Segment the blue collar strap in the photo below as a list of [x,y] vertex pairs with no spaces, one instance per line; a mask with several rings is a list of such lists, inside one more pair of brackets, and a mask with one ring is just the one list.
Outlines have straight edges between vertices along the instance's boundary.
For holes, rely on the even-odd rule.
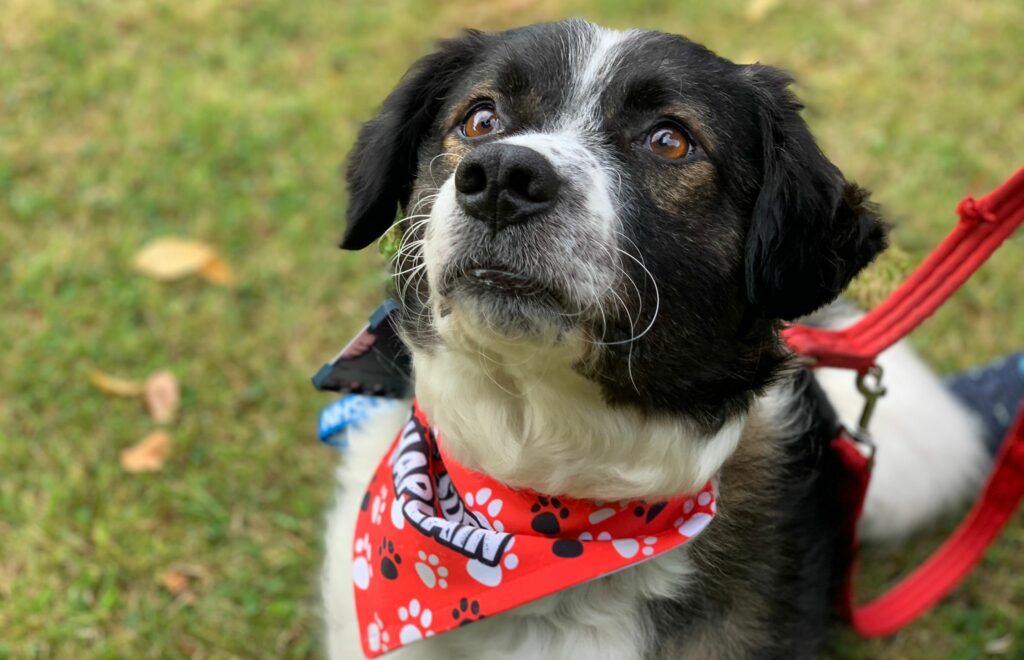
[[318,433],[320,441],[341,451],[348,447],[346,431],[350,428],[357,427],[372,415],[395,406],[398,402],[392,399],[355,394],[348,394],[328,405],[320,412]]

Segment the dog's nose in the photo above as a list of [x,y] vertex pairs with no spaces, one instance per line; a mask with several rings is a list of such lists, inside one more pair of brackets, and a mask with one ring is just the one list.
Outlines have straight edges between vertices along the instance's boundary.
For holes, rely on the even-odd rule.
[[455,173],[455,185],[459,204],[469,215],[499,230],[509,225],[522,222],[547,210],[554,205],[562,181],[548,159],[533,149],[520,145],[497,143],[480,146],[462,160]]

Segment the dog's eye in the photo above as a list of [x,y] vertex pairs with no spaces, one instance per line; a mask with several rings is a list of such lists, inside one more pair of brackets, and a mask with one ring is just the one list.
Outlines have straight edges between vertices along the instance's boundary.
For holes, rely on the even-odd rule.
[[489,103],[481,103],[474,107],[465,118],[462,127],[462,131],[465,136],[469,138],[474,138],[481,137],[500,130],[501,125],[499,117],[493,104]]
[[668,160],[680,160],[689,154],[691,149],[691,143],[684,131],[674,123],[662,123],[654,127],[648,135],[647,146],[654,154]]

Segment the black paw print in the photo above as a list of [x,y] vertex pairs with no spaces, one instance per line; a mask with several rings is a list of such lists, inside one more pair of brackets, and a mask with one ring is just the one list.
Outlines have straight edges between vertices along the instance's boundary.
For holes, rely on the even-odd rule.
[[666,506],[667,502],[661,501],[649,505],[641,504],[636,506],[632,512],[638,517],[645,517],[646,522],[650,523]]
[[570,559],[578,557],[584,553],[584,546],[581,541],[573,539],[558,539],[552,545],[552,553],[561,558]]
[[368,489],[365,493],[360,506],[360,510],[364,512],[368,510],[368,507],[370,502],[371,494]]
[[470,601],[462,597],[457,608],[453,608],[452,613],[453,620],[459,621],[459,626],[463,626],[478,620],[485,618],[485,616],[480,614],[480,609],[478,601],[474,600]]
[[[539,496],[537,502],[531,508],[531,512],[536,514],[531,521],[531,526],[533,530],[539,533],[547,535],[553,535],[557,534],[561,531],[559,519],[566,519],[569,515],[569,509],[563,506],[559,499]],[[553,510],[541,511],[547,508]]]
[[381,573],[386,579],[393,580],[398,577],[398,566],[402,561],[401,556],[395,552],[393,542],[384,537],[381,543],[378,547],[378,555],[381,556],[380,563],[380,569]]

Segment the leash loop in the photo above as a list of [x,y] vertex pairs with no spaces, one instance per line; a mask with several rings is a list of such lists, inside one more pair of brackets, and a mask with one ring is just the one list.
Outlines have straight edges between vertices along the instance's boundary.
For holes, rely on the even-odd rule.
[[972,196],[968,195],[961,200],[956,207],[956,211],[962,221],[976,223],[981,222],[994,223],[998,222],[997,216],[990,210]]

